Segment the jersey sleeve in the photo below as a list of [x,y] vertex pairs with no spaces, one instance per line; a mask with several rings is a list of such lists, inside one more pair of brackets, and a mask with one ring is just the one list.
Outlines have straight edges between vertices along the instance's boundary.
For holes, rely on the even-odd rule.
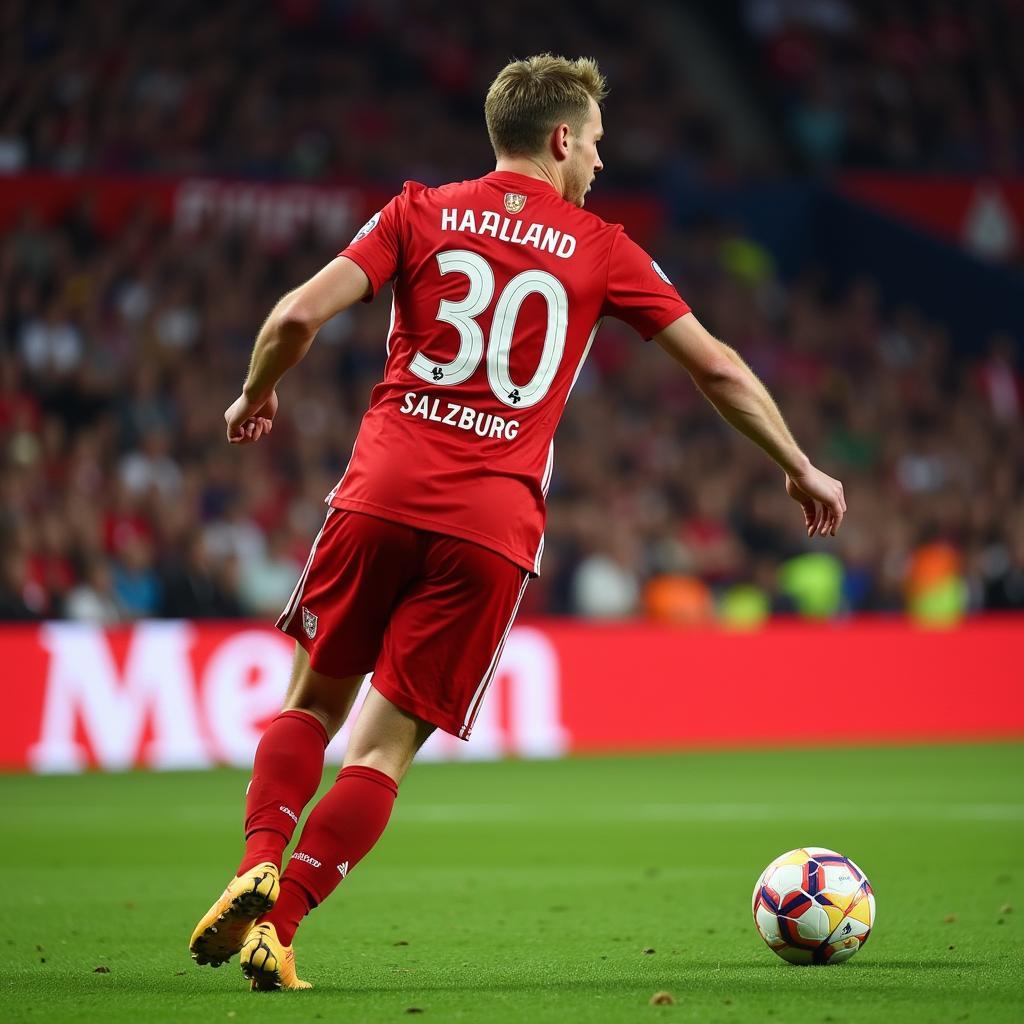
[[410,183],[406,183],[406,188],[365,223],[346,248],[338,254],[354,261],[366,274],[370,282],[371,291],[364,301],[371,301],[384,283],[393,278],[397,272],[401,258],[403,226],[407,193]]
[[623,321],[635,329],[646,341],[691,310],[655,261],[620,229],[616,234],[610,250],[606,294],[602,314],[612,316]]

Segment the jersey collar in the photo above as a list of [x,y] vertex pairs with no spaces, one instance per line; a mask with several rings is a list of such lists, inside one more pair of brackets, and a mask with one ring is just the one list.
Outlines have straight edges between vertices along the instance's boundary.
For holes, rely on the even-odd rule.
[[504,187],[524,192],[550,192],[558,196],[557,190],[547,181],[517,172],[507,171],[493,171],[484,176],[483,180],[492,181]]

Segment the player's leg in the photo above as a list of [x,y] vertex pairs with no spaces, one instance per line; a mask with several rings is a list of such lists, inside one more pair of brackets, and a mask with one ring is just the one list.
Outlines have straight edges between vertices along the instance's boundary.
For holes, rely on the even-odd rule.
[[244,974],[251,979],[253,989],[295,988],[306,987],[296,976],[291,942],[301,919],[323,901],[378,842],[389,821],[399,784],[418,750],[436,727],[395,706],[372,688],[357,717],[343,766],[330,790],[319,800],[309,816],[281,882],[280,895],[276,903],[247,936],[239,960]]
[[[246,850],[237,876],[196,928],[190,947],[198,962],[218,965],[238,951],[247,928],[278,898],[280,860],[306,803],[313,796],[322,776],[325,746],[349,713],[361,679],[375,664],[392,608],[409,579],[420,543],[417,531],[371,517],[330,509],[310,552],[309,560],[277,625],[299,644],[284,709],[270,724],[259,744],[246,801]],[[225,907],[230,908],[230,922],[221,920]]]
[[371,849],[386,827],[400,782],[420,746],[436,725],[457,736],[467,739],[498,663],[503,646],[527,584],[524,570],[483,547],[453,537],[432,536],[424,551],[422,574],[406,589],[388,624],[370,692],[356,720],[343,767],[334,786],[314,807],[283,877],[278,904],[249,934],[240,957],[243,970],[253,981],[253,988],[306,987],[297,980],[290,943],[303,916],[325,899]]
[[246,793],[245,822],[245,851],[235,876],[193,930],[189,950],[197,963],[218,966],[236,954],[255,919],[271,908],[278,897],[281,859],[305,806],[313,796],[322,778],[325,748],[348,715],[364,676],[358,675],[337,679],[312,670],[306,651],[298,644],[283,711],[269,724],[257,748],[251,780]]
[[371,687],[355,721],[344,759],[342,771],[350,767],[360,766],[370,768],[388,776],[397,784],[401,782],[416,754],[436,728],[434,724],[419,718],[397,706],[375,689]]
[[280,868],[283,851],[290,842],[299,818],[321,781],[326,747],[348,716],[364,676],[360,674],[339,679],[315,671],[311,666],[307,652],[297,644],[292,675],[282,712],[268,726],[256,751],[252,775],[246,795],[245,822],[245,849],[238,875],[259,863],[270,862]]

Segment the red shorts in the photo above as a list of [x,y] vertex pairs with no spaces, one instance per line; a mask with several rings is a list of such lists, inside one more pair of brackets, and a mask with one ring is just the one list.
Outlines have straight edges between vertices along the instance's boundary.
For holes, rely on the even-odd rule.
[[468,739],[524,592],[530,574],[505,557],[472,542],[356,512],[331,508],[288,604],[276,626],[303,646],[315,671],[338,678],[373,672],[373,687],[400,708],[463,739]]

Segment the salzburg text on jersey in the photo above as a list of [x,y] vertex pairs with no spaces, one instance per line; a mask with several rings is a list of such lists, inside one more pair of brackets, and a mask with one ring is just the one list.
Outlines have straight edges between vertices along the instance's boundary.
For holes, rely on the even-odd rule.
[[475,434],[481,437],[503,438],[510,441],[518,435],[520,424],[517,420],[506,420],[497,414],[483,413],[471,407],[414,392],[407,392],[404,397],[400,411],[404,414],[417,416]]

